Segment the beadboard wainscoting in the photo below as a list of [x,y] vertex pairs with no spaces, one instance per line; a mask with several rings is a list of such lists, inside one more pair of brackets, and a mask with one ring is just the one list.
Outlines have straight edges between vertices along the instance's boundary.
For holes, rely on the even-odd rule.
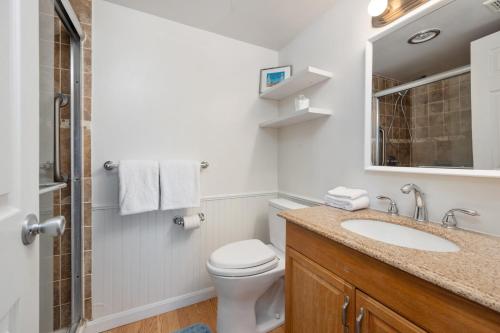
[[[268,201],[278,196],[276,190],[257,193],[204,197],[201,209],[188,211],[154,212],[121,217],[117,206],[93,207],[93,274],[92,278],[93,290],[93,321],[89,323],[87,332],[103,330],[154,315],[214,296],[213,286],[205,266],[210,253],[218,247],[227,243],[245,239],[256,238],[269,242],[267,219]],[[186,231],[172,222],[174,216],[199,212],[205,213],[207,219],[198,230]]]

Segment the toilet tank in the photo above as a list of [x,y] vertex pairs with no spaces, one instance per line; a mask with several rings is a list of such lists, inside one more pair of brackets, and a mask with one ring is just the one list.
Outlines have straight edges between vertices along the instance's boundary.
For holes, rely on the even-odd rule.
[[307,206],[285,199],[280,198],[278,199],[273,199],[269,201],[269,206],[268,219],[270,238],[271,244],[283,252],[285,252],[285,248],[286,244],[285,239],[286,235],[285,220],[277,215],[280,211],[295,209],[305,208],[309,206]]

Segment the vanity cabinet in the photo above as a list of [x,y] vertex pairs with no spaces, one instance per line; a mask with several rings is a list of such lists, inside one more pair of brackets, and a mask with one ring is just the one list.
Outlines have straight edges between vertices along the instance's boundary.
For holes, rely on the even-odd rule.
[[290,248],[287,251],[286,267],[288,271],[287,278],[287,310],[286,314],[287,332],[321,332],[344,333],[344,327],[352,326],[354,317],[354,308],[350,304],[354,302],[355,296],[355,288],[351,285],[317,264]]
[[426,332],[433,333],[500,333],[500,313],[464,298],[438,286],[318,234],[289,221],[287,225],[286,274],[286,333],[321,333],[325,332],[360,333],[422,333]]

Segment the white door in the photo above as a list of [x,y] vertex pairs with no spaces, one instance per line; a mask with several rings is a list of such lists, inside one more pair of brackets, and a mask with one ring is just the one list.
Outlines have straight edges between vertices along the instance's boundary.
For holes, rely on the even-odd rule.
[[500,31],[482,38],[471,43],[471,92],[473,147],[474,169],[500,169]]
[[38,63],[38,0],[0,0],[0,7],[0,333],[29,333],[38,331],[38,241],[26,247],[21,240],[21,230],[23,221],[28,214],[38,214],[38,101],[39,72]]

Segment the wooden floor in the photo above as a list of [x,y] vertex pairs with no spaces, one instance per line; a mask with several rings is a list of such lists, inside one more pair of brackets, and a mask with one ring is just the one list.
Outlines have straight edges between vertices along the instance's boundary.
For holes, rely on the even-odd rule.
[[[203,323],[209,326],[213,333],[216,333],[217,302],[215,298],[209,300],[153,317],[136,322],[107,331],[104,333],[171,333],[196,323]],[[269,333],[285,333],[284,326],[282,326]]]

